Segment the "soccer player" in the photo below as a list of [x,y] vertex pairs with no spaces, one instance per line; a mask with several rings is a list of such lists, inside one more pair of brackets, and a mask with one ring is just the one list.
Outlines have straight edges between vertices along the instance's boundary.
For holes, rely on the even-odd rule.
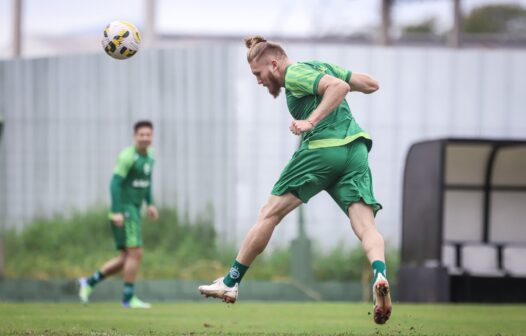
[[126,148],[119,155],[110,185],[111,197],[111,203],[110,224],[117,249],[120,250],[120,255],[108,261],[98,270],[89,277],[79,279],[80,288],[79,295],[81,302],[88,303],[90,294],[95,286],[104,279],[122,270],[124,283],[122,303],[125,308],[151,308],[150,304],[142,301],[134,293],[134,285],[143,253],[140,211],[142,204],[146,200],[148,216],[154,220],[158,218],[158,212],[153,202],[151,186],[152,169],[154,163],[153,150],[150,146],[152,141],[153,125],[150,121],[139,121],[134,126],[134,145]]
[[248,232],[228,273],[211,284],[199,286],[198,290],[205,296],[218,298],[228,303],[234,303],[238,296],[238,287],[246,271],[258,255],[265,249],[275,228],[285,216],[302,203],[307,203],[310,198],[323,190],[327,191],[350,220],[353,231],[360,240],[373,271],[374,322],[384,324],[391,315],[390,293],[386,273],[383,238],[376,228],[374,218],[381,206],[373,196],[372,177],[368,162],[368,153],[372,145],[371,137],[362,130],[353,117],[345,98],[348,92],[356,91],[368,94],[379,89],[378,82],[366,73],[352,72],[335,65],[318,61],[292,62],[280,45],[257,36],[245,39],[248,64],[258,83],[266,87],[271,95],[276,98],[284,87],[288,108],[293,118],[289,130],[296,135],[302,135],[302,143],[282,172],[272,191],[271,195],[261,209],[256,223]]

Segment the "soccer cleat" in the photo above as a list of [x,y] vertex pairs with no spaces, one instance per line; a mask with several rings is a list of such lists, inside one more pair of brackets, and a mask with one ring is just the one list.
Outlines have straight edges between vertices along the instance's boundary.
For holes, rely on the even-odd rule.
[[89,297],[93,289],[87,282],[87,278],[82,278],[78,280],[79,286],[79,297],[82,303],[86,304],[89,303]]
[[378,324],[384,324],[390,317],[392,309],[392,305],[390,295],[390,291],[389,284],[387,280],[382,274],[378,274],[377,278],[373,286],[374,317],[374,321]]
[[233,287],[229,287],[225,285],[222,278],[218,278],[210,285],[203,285],[198,287],[198,291],[207,298],[210,297],[222,299],[225,303],[235,303],[237,299],[238,295],[238,284],[236,283]]
[[122,304],[124,308],[141,309],[147,309],[151,308],[151,304],[146,302],[144,302],[135,296],[133,296],[130,300],[122,303]]

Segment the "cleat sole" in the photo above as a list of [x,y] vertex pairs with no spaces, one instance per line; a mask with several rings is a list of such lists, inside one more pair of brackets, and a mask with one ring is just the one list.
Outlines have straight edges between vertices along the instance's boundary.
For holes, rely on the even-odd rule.
[[231,298],[227,296],[226,295],[223,299],[224,302],[227,303],[234,304],[236,301],[236,299]]
[[389,286],[386,282],[379,282],[375,287],[376,295],[377,295],[376,299],[378,300],[374,308],[374,319],[375,323],[380,324],[385,324],[390,317],[392,309],[389,294],[390,291]]

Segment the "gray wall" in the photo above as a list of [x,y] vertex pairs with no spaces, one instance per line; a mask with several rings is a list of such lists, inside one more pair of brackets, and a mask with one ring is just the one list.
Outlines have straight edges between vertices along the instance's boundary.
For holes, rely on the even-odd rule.
[[[0,113],[7,121],[0,149],[0,218],[6,227],[21,226],[36,215],[49,216],[108,202],[108,185],[113,165],[119,150],[131,142],[131,126],[137,118],[150,118],[156,123],[155,144],[158,158],[154,174],[154,192],[159,204],[174,206],[194,217],[211,205],[222,240],[238,243],[256,218],[259,208],[268,196],[274,182],[297,146],[298,139],[287,130],[291,120],[283,96],[273,99],[263,87],[258,86],[246,63],[244,48],[240,43],[201,46],[186,46],[168,50],[145,50],[129,61],[115,61],[103,54],[0,62]],[[413,141],[448,136],[526,138],[526,94],[526,51],[502,50],[458,50],[423,48],[392,48],[333,45],[312,45],[290,44],[285,47],[293,61],[316,58],[336,63],[352,70],[369,72],[380,81],[381,90],[371,96],[351,92],[347,98],[354,114],[362,126],[373,135],[374,143],[370,158],[377,197],[385,207],[377,217],[378,226],[395,246],[399,242],[402,174],[406,152]],[[339,241],[356,242],[345,216],[326,194],[313,198],[306,209],[308,233],[319,246],[326,247]],[[293,212],[278,228],[270,245],[282,246],[295,236],[297,215]]]

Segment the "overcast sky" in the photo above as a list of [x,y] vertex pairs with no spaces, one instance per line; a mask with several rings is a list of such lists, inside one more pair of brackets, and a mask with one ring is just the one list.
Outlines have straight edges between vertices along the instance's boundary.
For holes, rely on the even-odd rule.
[[[263,1],[241,0],[196,0],[190,1],[168,0],[157,0],[158,30],[162,33],[246,34],[307,36],[337,31],[356,31],[374,29],[380,23],[379,12],[381,0],[267,0]],[[109,22],[116,19],[128,20],[140,27],[143,21],[144,0],[24,0],[24,19],[23,28],[25,34],[55,35],[98,32]],[[420,22],[429,17],[437,17],[439,29],[447,29],[451,22],[451,0],[398,1],[394,8],[393,19],[395,25],[403,25]],[[0,49],[4,50],[9,47],[12,33],[12,8],[14,0],[0,0]],[[467,12],[474,7],[490,3],[515,3],[526,7],[526,0],[462,0],[463,11]]]

